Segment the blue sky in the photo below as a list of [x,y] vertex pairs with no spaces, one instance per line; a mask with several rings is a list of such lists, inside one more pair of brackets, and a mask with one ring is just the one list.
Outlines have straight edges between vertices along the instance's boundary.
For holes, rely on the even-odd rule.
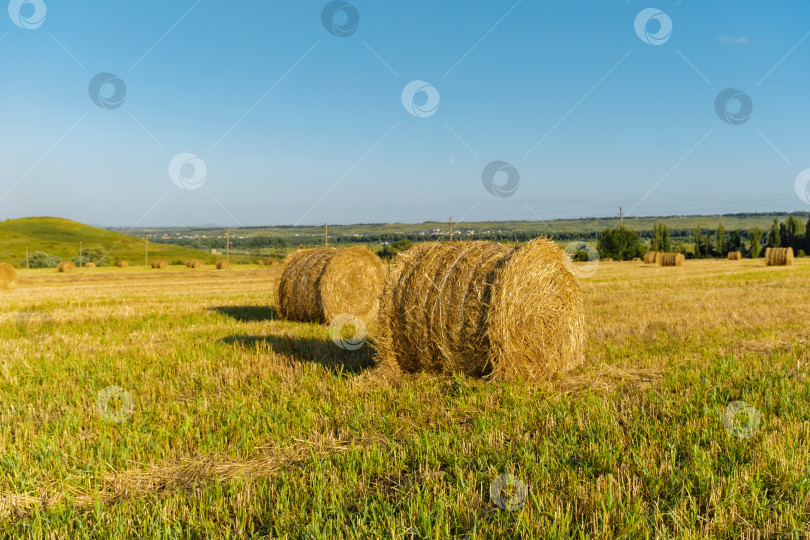
[[[360,22],[343,37],[329,33],[321,18],[328,1],[248,1],[233,5],[205,0],[123,2],[38,0],[40,5],[13,0],[9,16],[0,10],[0,217],[52,215],[108,226],[309,224],[440,220],[543,219],[616,214],[620,205],[630,215],[717,214],[747,211],[810,210],[794,191],[797,174],[810,167],[810,5],[806,1],[756,2],[673,0],[649,3],[636,0],[436,2],[352,1],[331,19],[340,30],[354,9]],[[740,89],[754,105],[750,118],[737,126],[723,121],[715,111],[715,98],[726,88]],[[508,162],[519,175],[518,190],[502,198],[484,188],[481,171],[492,161]],[[99,107],[89,95],[89,83],[100,73],[115,74],[127,87],[118,108]],[[402,91],[411,81],[424,81],[433,87],[439,106],[418,116],[403,107]],[[660,33],[659,19],[650,20],[640,38],[634,27],[636,16],[648,7],[672,21],[672,33],[660,45],[644,42]],[[173,183],[168,166],[179,153],[198,156],[203,172],[186,163]],[[98,102],[111,98],[112,86],[105,85]],[[423,108],[426,93],[406,102]],[[740,104],[732,99],[726,110],[733,116]],[[507,175],[499,174],[492,182],[501,186]]]

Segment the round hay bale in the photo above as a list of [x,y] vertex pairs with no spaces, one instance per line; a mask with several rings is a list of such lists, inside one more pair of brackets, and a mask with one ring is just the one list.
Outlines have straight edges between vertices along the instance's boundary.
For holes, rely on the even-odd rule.
[[205,265],[204,261],[197,259],[190,261],[189,267],[193,269],[199,269],[204,267]]
[[167,269],[169,265],[167,261],[158,260],[154,260],[151,264],[151,268],[156,269]]
[[232,263],[228,260],[219,260],[217,261],[216,262],[216,269],[231,269],[232,267]]
[[685,261],[685,256],[681,253],[662,253],[661,256],[659,265],[664,266],[682,266]]
[[385,277],[385,266],[378,256],[365,247],[359,246],[346,249],[324,248],[297,251],[286,258],[283,264],[277,287],[276,299],[279,315],[292,320],[328,323],[338,315],[349,313],[366,322],[374,321],[379,307],[379,296]]
[[57,271],[61,273],[66,273],[73,272],[76,268],[74,263],[71,261],[61,261],[57,267]]
[[129,267],[129,263],[126,261],[118,261],[117,263],[117,267],[122,268],[127,268]]
[[791,247],[785,248],[766,248],[766,266],[793,266],[794,253]]
[[643,258],[643,262],[646,264],[657,264],[657,258],[658,252],[652,251],[648,251],[644,254]]
[[88,262],[84,264],[84,267],[88,269],[92,269],[96,267],[96,264],[93,262]]
[[740,260],[742,259],[742,255],[740,251],[736,251],[732,252],[729,252],[728,256],[728,260],[737,261],[735,260]]
[[643,260],[639,257],[634,257],[633,259],[632,257],[632,262],[640,262]]
[[519,246],[507,246],[491,242],[421,243],[395,257],[391,264],[381,301],[378,335],[374,336],[378,363],[411,372],[420,370],[445,373],[462,372],[468,375],[503,380],[543,380],[553,373],[562,372],[582,363],[585,341],[584,312],[578,279],[566,264],[564,252],[551,240],[540,238]]
[[258,261],[258,265],[263,266],[272,266],[277,265],[279,261],[276,259],[262,259]]
[[604,258],[600,260],[603,262],[614,262],[614,259],[612,258]]
[[16,269],[8,263],[2,262],[0,265],[0,289],[5,290],[11,290],[17,288],[18,284],[18,275]]

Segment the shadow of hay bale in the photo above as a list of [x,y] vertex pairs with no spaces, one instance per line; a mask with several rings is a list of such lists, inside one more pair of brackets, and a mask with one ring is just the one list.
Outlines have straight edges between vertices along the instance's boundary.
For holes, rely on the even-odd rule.
[[375,352],[372,344],[367,341],[362,347],[356,350],[346,350],[342,349],[329,339],[321,339],[308,337],[302,338],[296,338],[288,336],[257,336],[234,335],[223,338],[223,343],[255,349],[261,349],[268,348],[277,354],[291,356],[301,361],[317,363],[334,373],[340,372],[358,374],[374,366],[373,356]]
[[280,318],[275,307],[269,306],[217,306],[208,309],[242,322],[258,322],[276,320]]

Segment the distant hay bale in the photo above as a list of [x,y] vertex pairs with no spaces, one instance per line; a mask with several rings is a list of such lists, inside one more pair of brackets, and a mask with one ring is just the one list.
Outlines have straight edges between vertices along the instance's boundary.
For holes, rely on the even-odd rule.
[[192,259],[185,262],[186,266],[190,268],[196,269],[203,268],[205,265],[204,261],[203,261],[199,259]]
[[728,260],[734,260],[734,261],[742,259],[742,255],[740,251],[735,251],[733,252],[729,252],[728,256]]
[[126,261],[118,261],[117,266],[117,267],[122,268],[127,268],[129,267],[129,263]]
[[167,261],[159,260],[155,260],[151,262],[151,268],[156,269],[167,269],[169,265]]
[[585,343],[584,309],[578,279],[566,263],[564,252],[551,240],[539,238],[522,245],[508,247],[498,243],[478,241],[443,243],[420,243],[395,257],[391,264],[381,301],[378,332],[374,337],[378,364],[410,372],[421,371],[449,373],[460,372],[473,376],[504,380],[531,380],[546,379],[553,373],[563,372],[582,363]]
[[346,249],[324,248],[297,251],[288,256],[284,261],[278,283],[276,298],[279,314],[288,319],[293,320],[326,323],[331,321],[338,315],[349,313],[368,323],[375,319],[379,306],[379,295],[385,279],[385,266],[378,256],[365,247],[359,246]]
[[632,257],[632,262],[640,262],[643,260],[639,257],[634,257],[633,259]]
[[682,266],[685,261],[685,256],[681,253],[662,253],[661,256],[659,265],[664,266]]
[[90,262],[90,261],[84,264],[84,268],[91,269],[96,267],[96,265],[94,262]]
[[610,257],[601,259],[602,262],[612,262],[615,260],[612,258],[608,258]]
[[219,260],[217,261],[216,262],[216,269],[231,269],[232,267],[232,263],[228,260]]
[[257,262],[258,265],[263,266],[273,266],[278,264],[280,262],[276,259],[262,259]]
[[14,267],[7,263],[0,263],[0,289],[5,290],[10,290],[15,289],[18,285],[18,276],[17,271]]
[[73,272],[76,268],[74,263],[71,261],[61,261],[57,267],[57,271],[61,273],[66,273]]
[[794,257],[793,249],[790,247],[785,248],[767,248],[765,258],[766,266],[792,266]]

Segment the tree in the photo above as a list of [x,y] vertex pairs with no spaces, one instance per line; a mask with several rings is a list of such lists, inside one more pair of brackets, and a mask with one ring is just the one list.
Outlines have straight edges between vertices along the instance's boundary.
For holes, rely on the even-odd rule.
[[739,231],[735,230],[730,233],[729,238],[726,244],[726,248],[728,252],[742,251],[742,240]]
[[655,224],[653,230],[653,237],[651,241],[651,247],[652,251],[663,252],[669,252],[671,247],[669,230],[667,225],[663,224]]
[[719,223],[717,229],[716,252],[719,256],[722,256],[728,252],[724,248],[724,227],[722,223]]
[[807,224],[804,228],[804,250],[808,253],[810,253],[810,218],[807,218]]
[[799,219],[791,215],[780,230],[780,235],[783,247],[792,247],[796,251],[804,248],[804,243],[806,232],[806,227]]
[[84,251],[81,258],[77,255],[71,259],[77,266],[83,266],[88,262],[92,262],[100,267],[109,265],[109,258],[106,256],[108,251],[101,247],[97,247],[93,248],[89,248]]
[[699,224],[695,229],[694,234],[694,245],[695,243],[694,252],[695,258],[701,258],[704,251],[703,246],[703,240]]
[[407,239],[402,239],[397,241],[390,245],[386,245],[378,254],[382,259],[390,260],[397,254],[402,251],[409,249],[413,245],[411,241]]
[[620,228],[606,229],[600,234],[597,245],[597,249],[601,258],[612,258],[618,260],[630,260],[634,257],[640,256],[641,252],[641,242],[637,233],[632,230],[621,227]]
[[779,226],[778,219],[774,219],[774,221],[768,236],[767,247],[780,247],[781,243],[780,236],[780,231]]
[[[61,262],[61,258],[41,251],[36,251],[29,256],[29,261],[30,268],[54,268],[58,266],[59,262]],[[25,268],[26,262],[23,258],[21,266]]]
[[763,232],[758,226],[754,228],[751,234],[750,249],[752,258],[758,258],[760,254],[762,247],[761,243]]

